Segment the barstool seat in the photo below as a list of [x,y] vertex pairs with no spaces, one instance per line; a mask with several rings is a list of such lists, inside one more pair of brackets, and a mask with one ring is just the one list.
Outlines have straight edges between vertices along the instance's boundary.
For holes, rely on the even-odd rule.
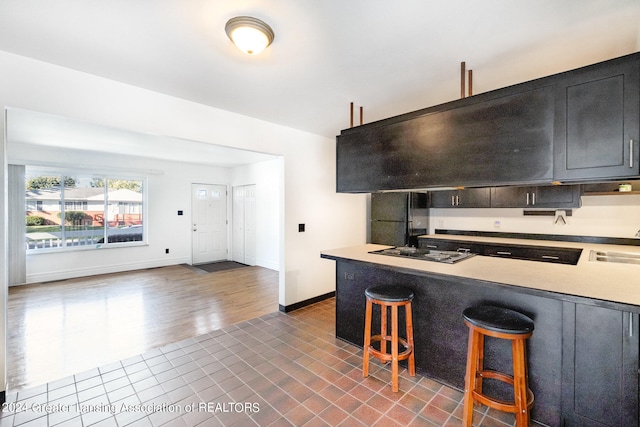
[[[529,411],[535,398],[528,386],[528,370],[526,356],[526,341],[534,332],[534,322],[527,316],[516,311],[500,307],[488,306],[478,306],[468,308],[463,311],[464,322],[469,329],[468,354],[465,380],[463,426],[472,426],[473,407],[474,403],[479,403],[498,410],[514,413],[516,417],[516,426],[521,427],[529,427]],[[484,369],[484,336],[512,340],[513,375],[508,375],[497,371]],[[514,390],[514,402],[506,402],[483,394],[482,387],[483,378],[495,379],[510,384]]]
[[414,297],[414,292],[407,288],[399,286],[377,286],[373,287],[370,287],[365,290],[365,295],[369,298],[384,302],[397,302],[412,301]]
[[534,322],[527,316],[516,311],[499,307],[489,306],[477,306],[468,308],[463,311],[463,315],[464,319],[473,325],[478,327],[498,333],[513,334],[526,334],[534,331]]
[[[384,362],[392,361],[392,392],[398,392],[398,361],[408,359],[409,374],[415,377],[415,362],[411,303],[415,294],[408,288],[400,286],[375,286],[365,289],[366,303],[363,357],[363,376],[367,378],[369,371],[369,360],[372,356]],[[380,306],[381,312],[380,333],[371,337],[371,324],[373,304]],[[405,323],[406,339],[398,336],[398,307],[405,307]],[[387,321],[387,309],[391,307],[391,333],[389,336]],[[387,342],[391,342],[391,353],[387,352]],[[380,341],[379,351],[372,344]],[[405,349],[401,353],[399,350],[399,344]]]

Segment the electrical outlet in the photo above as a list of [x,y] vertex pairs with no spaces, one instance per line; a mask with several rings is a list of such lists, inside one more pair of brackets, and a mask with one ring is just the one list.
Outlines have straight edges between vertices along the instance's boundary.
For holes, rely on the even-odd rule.
[[348,280],[355,280],[355,276],[354,273],[350,272],[345,272],[345,279]]
[[166,254],[169,254],[169,248],[166,248],[165,251]]

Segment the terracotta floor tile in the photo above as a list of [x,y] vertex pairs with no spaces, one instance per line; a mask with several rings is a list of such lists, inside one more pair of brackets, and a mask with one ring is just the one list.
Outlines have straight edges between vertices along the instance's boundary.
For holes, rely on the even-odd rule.
[[384,415],[375,408],[367,404],[363,404],[356,409],[351,415],[355,418],[360,420],[367,425],[373,425]]
[[303,406],[298,405],[285,414],[286,419],[296,426],[301,426],[308,422],[314,418],[315,414],[308,409]]
[[340,408],[334,405],[331,405],[317,415],[328,423],[328,425],[333,426],[337,426],[341,424],[345,419],[349,417],[349,414]]
[[450,416],[450,414],[444,410],[439,408],[435,405],[429,404],[421,411],[419,415],[424,418],[438,425],[444,425],[444,424]]

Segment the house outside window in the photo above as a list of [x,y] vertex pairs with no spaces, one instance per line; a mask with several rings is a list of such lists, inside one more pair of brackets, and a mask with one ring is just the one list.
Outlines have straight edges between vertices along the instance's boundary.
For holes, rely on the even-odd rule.
[[27,166],[25,183],[26,215],[26,248],[29,253],[47,252],[52,250],[79,249],[91,249],[144,244],[145,240],[144,214],[145,200],[144,188],[145,178],[106,177],[68,172],[62,173],[52,173]]

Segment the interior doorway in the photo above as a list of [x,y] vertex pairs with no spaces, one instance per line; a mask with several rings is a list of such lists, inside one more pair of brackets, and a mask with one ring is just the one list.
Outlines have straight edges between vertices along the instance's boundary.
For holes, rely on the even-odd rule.
[[256,206],[256,185],[245,185],[232,188],[232,219],[232,249],[233,261],[249,265],[256,265],[257,253]]
[[200,264],[228,259],[227,236],[227,189],[226,185],[202,184],[192,183],[192,264]]

